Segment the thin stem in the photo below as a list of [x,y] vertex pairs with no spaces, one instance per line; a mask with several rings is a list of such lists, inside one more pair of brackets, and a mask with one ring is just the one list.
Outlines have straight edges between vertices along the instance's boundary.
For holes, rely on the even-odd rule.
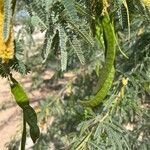
[[25,150],[26,136],[26,122],[25,117],[23,112],[23,130],[22,135],[21,146],[21,150]]

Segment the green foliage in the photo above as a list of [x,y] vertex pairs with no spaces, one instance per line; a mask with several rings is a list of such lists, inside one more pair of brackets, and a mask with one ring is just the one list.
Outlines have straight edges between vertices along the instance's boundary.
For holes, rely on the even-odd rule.
[[[69,83],[72,88],[70,94],[67,93],[67,86],[64,87],[57,97],[48,98],[40,104],[39,109],[38,118],[42,125],[46,125],[46,133],[42,132],[41,136],[32,149],[41,149],[39,148],[49,149],[49,143],[53,143],[55,149],[88,149],[92,150],[99,149],[144,149],[149,150],[149,144],[149,109],[145,107],[146,99],[149,95],[150,76],[149,72],[150,54],[149,50],[150,46],[149,41],[150,37],[149,18],[149,10],[139,0],[133,1],[116,1],[110,2],[110,8],[108,11],[110,18],[109,23],[114,25],[116,36],[115,41],[112,32],[107,33],[106,30],[108,23],[103,24],[103,31],[100,24],[103,17],[101,18],[102,6],[99,0],[91,1],[73,0],[69,1],[65,0],[49,1],[32,1],[27,0],[18,2],[18,5],[21,4],[19,10],[25,10],[29,13],[29,18],[25,25],[26,29],[22,27],[21,32],[26,31],[27,35],[31,38],[33,32],[36,28],[45,34],[44,42],[42,46],[38,48],[38,56],[43,58],[38,63],[43,66],[50,67],[49,60],[55,57],[60,62],[62,71],[68,70],[74,68],[80,72],[76,80]],[[110,75],[110,68],[114,65],[116,69],[115,79],[110,90],[102,104],[93,109],[83,107],[77,102],[85,97],[93,94],[94,88],[97,84],[99,72],[106,62],[108,62],[106,69],[102,73],[105,79]],[[15,57],[7,64],[0,63],[0,74],[4,77],[8,76],[13,69],[23,74],[28,72],[26,65],[21,61],[26,58],[20,59],[20,55],[23,52],[20,47],[16,45],[15,50]],[[35,135],[37,128],[37,119],[32,111],[26,118],[30,127],[33,128],[31,135]],[[106,42],[113,40],[119,47],[117,50],[117,57],[114,64],[114,55],[106,49],[114,50],[111,44]],[[130,58],[128,59],[118,52],[120,49]],[[25,44],[25,40],[20,41],[18,37],[17,42],[23,46]],[[32,126],[30,115],[33,115],[35,122]],[[77,61],[77,57],[84,66],[81,67]],[[33,142],[37,138],[36,134],[33,138]],[[53,119],[49,125],[48,119]],[[123,81],[128,79],[126,85]],[[108,81],[103,79],[102,83]],[[34,70],[34,66],[32,66],[31,70]],[[36,58],[36,55],[30,61]],[[98,30],[97,25],[100,25]],[[142,99],[144,95],[146,98]],[[127,128],[129,124],[130,129]],[[109,52],[109,58],[107,55]],[[106,60],[104,58],[106,54]]]
[[12,0],[4,0],[4,22],[3,35],[4,41],[7,41],[9,37],[10,33],[10,28],[12,17],[12,10],[13,12],[12,7]]
[[72,48],[74,49],[81,63],[81,64],[85,64],[85,60],[81,46],[80,42],[74,37],[73,41],[71,43]]
[[[87,44],[92,44],[93,46],[93,39],[84,28],[87,23],[87,21],[82,24],[79,23],[78,18],[76,7],[75,3],[73,3],[66,1],[59,2],[57,1],[49,3],[52,5],[47,9],[46,10],[48,15],[45,15],[45,7],[47,7],[47,3],[41,2],[42,1],[37,1],[33,2],[25,1],[25,4],[28,4],[32,7],[27,7],[27,9],[26,9],[30,15],[31,19],[31,24],[36,27],[40,28],[40,29],[45,31],[45,39],[44,44],[42,50],[43,63],[45,63],[52,52],[53,51],[51,50],[56,51],[60,50],[62,54],[60,58],[62,70],[66,70],[67,62],[67,51],[63,44],[62,40],[69,46],[69,45],[73,46],[72,50],[73,49],[79,58],[80,61],[83,65],[84,61],[84,56],[81,47],[79,50],[75,47],[82,44],[80,42],[81,38],[83,38]],[[56,44],[55,44],[57,39],[57,42],[60,38],[60,42]],[[64,37],[61,37],[65,35],[64,39],[61,39]],[[59,43],[61,45],[58,47]],[[40,22],[39,18],[40,19],[42,20]],[[64,52],[63,48],[64,49],[66,50]],[[43,17],[46,16],[46,18]],[[88,27],[87,30],[89,30]],[[40,12],[38,11],[41,10]],[[63,30],[63,35],[62,33]]]
[[75,6],[75,1],[73,0],[68,1],[66,0],[62,0],[62,4],[63,4],[67,12],[67,13],[72,21],[73,21],[75,24],[78,20],[77,12]]
[[61,67],[62,71],[66,70],[67,64],[67,55],[66,46],[67,42],[66,44],[67,40],[67,37],[65,32],[62,27],[60,27],[58,28],[59,34],[59,44],[60,42],[59,46],[60,44],[61,54]]

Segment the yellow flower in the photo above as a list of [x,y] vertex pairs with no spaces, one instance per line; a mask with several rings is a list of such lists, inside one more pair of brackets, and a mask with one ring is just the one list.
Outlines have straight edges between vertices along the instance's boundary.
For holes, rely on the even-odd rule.
[[123,86],[126,86],[128,84],[128,80],[130,79],[126,78],[123,78],[122,81]]
[[4,20],[4,11],[3,4],[3,0],[0,0],[0,5],[1,3],[0,8],[0,58],[1,58],[3,63],[5,63],[9,61],[9,59],[12,59],[14,55],[14,43],[13,30],[12,21],[10,25],[11,30],[10,28],[10,34],[8,39],[7,42],[4,42],[3,38],[3,34]]

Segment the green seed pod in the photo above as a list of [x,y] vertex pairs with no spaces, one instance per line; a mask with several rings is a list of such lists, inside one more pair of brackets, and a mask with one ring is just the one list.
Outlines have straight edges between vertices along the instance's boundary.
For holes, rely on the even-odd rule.
[[30,134],[31,138],[34,143],[36,142],[40,135],[40,131],[38,126],[36,125],[32,127],[30,127]]
[[11,82],[12,80],[12,85],[10,82],[11,92],[13,95],[15,99],[17,104],[22,108],[25,106],[23,105],[29,105],[29,101],[28,97],[26,93],[20,84],[13,78],[12,78]]
[[108,92],[111,87],[114,77],[115,71],[114,67],[113,67],[110,73],[109,74],[109,75],[105,81],[104,85],[102,87],[98,92],[96,95],[97,96],[95,96],[89,100],[87,100],[79,101],[81,105],[88,107],[95,107],[99,105],[104,99],[106,96]]
[[27,105],[25,107],[24,105],[23,114],[24,112],[24,117],[30,128],[30,135],[32,139],[33,143],[34,141],[34,144],[39,137],[40,133],[39,127],[37,125],[37,116],[34,110],[31,106]]
[[95,107],[99,105],[104,99],[106,96],[108,92],[111,87],[113,80],[115,72],[114,66],[114,62],[116,50],[116,40],[113,25],[111,23],[111,19],[110,21],[109,15],[106,11],[101,21],[101,25],[103,29],[103,37],[105,46],[105,50],[106,54],[105,63],[99,76],[98,91],[95,96],[91,99],[86,101],[79,101],[81,105],[89,107]]

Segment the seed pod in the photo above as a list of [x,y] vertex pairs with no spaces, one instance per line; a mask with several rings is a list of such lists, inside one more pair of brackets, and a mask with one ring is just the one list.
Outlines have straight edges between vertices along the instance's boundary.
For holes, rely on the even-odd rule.
[[23,109],[25,105],[29,105],[29,102],[28,97],[26,93],[20,84],[13,78],[10,80],[14,83],[10,84],[11,90],[12,93],[18,105]]
[[0,0],[0,5],[1,3],[0,8],[0,58],[1,58],[3,63],[6,63],[10,60],[8,59],[12,59],[14,55],[14,42],[13,29],[12,22],[11,20],[10,27],[9,25],[10,31],[9,36],[7,41],[5,42],[3,38],[3,34],[4,22],[5,18],[4,20],[4,1],[2,0]]
[[10,83],[11,91],[18,105],[23,109],[23,113],[24,121],[25,121],[23,133],[24,133],[25,133],[25,134],[23,134],[22,139],[25,139],[26,137],[26,121],[27,122],[30,128],[30,135],[32,139],[33,142],[35,143],[38,138],[39,138],[40,134],[40,130],[37,124],[37,117],[36,113],[33,108],[29,105],[29,102],[28,97],[26,93],[20,84],[11,76],[10,77],[12,83]]
[[99,89],[97,93],[91,99],[83,101],[79,101],[81,105],[88,107],[95,107],[99,105],[104,99],[107,95],[108,92],[111,87],[113,80],[115,72],[114,65],[115,56],[116,50],[116,42],[114,30],[113,25],[111,23],[109,15],[106,11],[101,21],[101,25],[103,29],[104,41],[106,54],[105,63],[103,67],[101,73],[100,71],[99,80],[100,82],[98,83]]

